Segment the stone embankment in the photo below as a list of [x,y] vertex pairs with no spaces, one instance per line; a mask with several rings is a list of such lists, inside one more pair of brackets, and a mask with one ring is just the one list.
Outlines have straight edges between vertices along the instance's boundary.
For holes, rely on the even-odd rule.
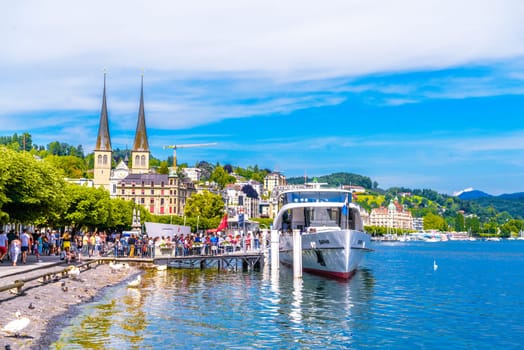
[[[104,288],[120,283],[139,272],[138,268],[130,267],[116,271],[110,268],[108,264],[99,264],[93,263],[89,269],[80,269],[81,273],[77,276],[70,274],[65,276],[60,272],[69,267],[55,258],[54,261],[45,261],[41,263],[32,262],[31,264],[16,267],[10,266],[4,261],[0,266],[0,287],[7,286],[18,280],[29,279],[50,272],[50,277],[45,284],[41,278],[24,283],[21,294],[16,294],[16,289],[0,292],[0,348],[21,349],[47,349],[57,337],[59,329],[73,316],[73,306],[91,301],[102,292]],[[17,335],[5,332],[1,329],[16,317],[17,311],[30,320],[30,324]]]

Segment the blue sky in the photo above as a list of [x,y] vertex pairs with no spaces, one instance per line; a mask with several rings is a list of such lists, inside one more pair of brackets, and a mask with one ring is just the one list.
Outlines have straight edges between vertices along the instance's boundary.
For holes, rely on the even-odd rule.
[[180,149],[177,153],[178,160],[192,165],[199,160],[244,166],[254,165],[283,172],[287,176],[318,176],[338,172],[351,172],[368,176],[383,188],[394,186],[432,189],[449,194],[470,186],[494,194],[524,191],[524,1],[483,1],[350,0],[316,1],[193,1],[102,1],[76,2],[51,0],[11,2],[0,15],[1,52],[0,57],[0,135],[31,132],[34,143],[44,145],[56,140],[82,146],[91,152],[95,144],[101,104],[103,70],[107,69],[107,94],[112,148],[131,148],[136,125],[140,88],[140,75],[144,72],[145,110],[152,155],[163,160],[172,154],[164,145],[195,143],[218,143],[212,147]]

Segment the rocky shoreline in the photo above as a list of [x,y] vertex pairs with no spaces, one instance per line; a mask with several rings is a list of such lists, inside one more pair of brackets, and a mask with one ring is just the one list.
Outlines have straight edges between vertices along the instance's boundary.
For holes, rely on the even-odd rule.
[[23,295],[16,296],[4,291],[0,296],[0,328],[15,318],[16,311],[20,311],[21,315],[30,319],[30,323],[17,338],[0,330],[0,348],[5,348],[8,344],[11,350],[20,349],[48,349],[52,343],[57,340],[61,329],[73,317],[78,313],[77,305],[92,301],[103,294],[105,288],[121,283],[140,271],[136,268],[131,266],[128,268],[113,272],[107,264],[102,264],[82,272],[78,278],[65,278],[45,284],[37,282],[25,289]]

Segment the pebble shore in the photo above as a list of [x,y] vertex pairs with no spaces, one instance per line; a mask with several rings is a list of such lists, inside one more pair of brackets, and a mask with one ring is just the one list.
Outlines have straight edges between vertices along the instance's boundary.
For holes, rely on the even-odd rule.
[[[118,284],[137,274],[139,270],[133,266],[113,273],[107,264],[102,264],[82,272],[77,279],[69,277],[45,284],[36,282],[24,290],[23,294],[18,296],[5,292],[0,293],[0,349],[4,349],[8,344],[11,350],[22,349],[48,349],[53,342],[57,340],[59,331],[67,322],[71,318],[75,316],[75,305],[92,301],[103,292],[104,288]],[[1,328],[15,318],[16,311],[20,311],[23,317],[29,318],[31,322],[21,333],[18,337],[4,333]]]

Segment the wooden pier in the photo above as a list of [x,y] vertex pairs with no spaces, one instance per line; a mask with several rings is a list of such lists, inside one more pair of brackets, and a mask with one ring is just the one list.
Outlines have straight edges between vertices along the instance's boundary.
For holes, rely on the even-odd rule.
[[[97,260],[108,261],[134,263],[140,263],[156,265],[166,265],[172,268],[180,268],[199,269],[216,268],[219,270],[239,270],[240,268],[244,271],[251,271],[260,269],[263,267],[265,255],[263,251],[238,252],[232,252],[213,255],[189,255],[185,256],[165,255],[158,255],[153,258],[109,257],[96,258]],[[88,258],[84,260],[90,260]]]
[[200,269],[215,268],[219,270],[227,269],[228,270],[237,270],[241,268],[244,271],[260,270],[262,268],[264,261],[264,254],[261,252],[237,252],[235,253],[231,253],[212,255],[173,256],[161,257],[155,257],[154,260],[155,265],[167,265],[167,267]]

